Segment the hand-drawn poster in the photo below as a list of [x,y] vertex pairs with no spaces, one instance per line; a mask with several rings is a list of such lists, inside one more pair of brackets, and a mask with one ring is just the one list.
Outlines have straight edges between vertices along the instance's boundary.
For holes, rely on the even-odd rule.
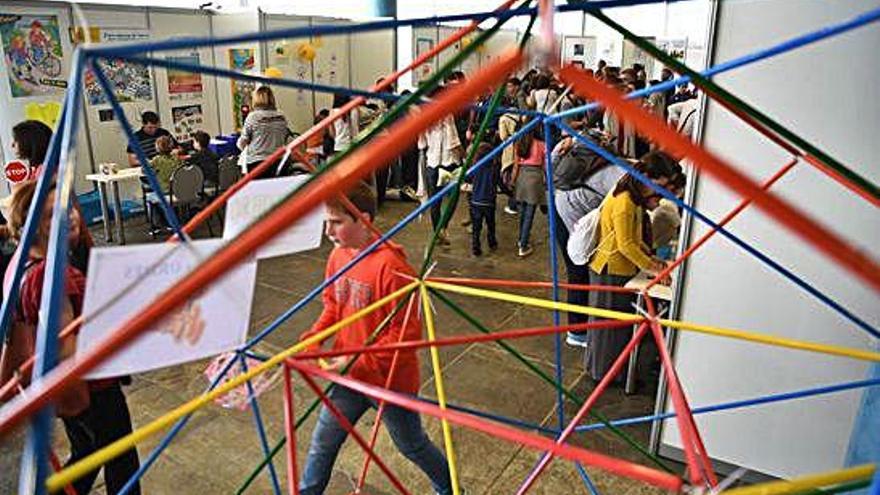
[[[247,81],[231,80],[233,113],[235,128],[237,131],[241,128],[244,119],[242,109],[250,110],[251,106],[251,94],[255,88],[255,83]],[[244,73],[249,73],[255,69],[255,53],[254,49],[246,48],[237,48],[235,49],[229,49],[229,65],[232,70]]]
[[[169,68],[167,71],[168,85],[168,95],[197,94],[201,94],[203,90],[201,74],[182,70]],[[200,58],[198,52],[194,52],[188,55],[176,56],[171,56],[167,57],[167,61],[190,65],[200,65]]]
[[[189,300],[184,305],[154,322],[148,330],[89,373],[87,378],[102,378],[141,372],[212,356],[234,349],[244,342],[248,327],[256,275],[256,263],[251,259],[229,270],[215,283]],[[156,296],[181,281],[202,260],[218,250],[224,241],[217,239],[192,241],[184,250],[174,244],[144,244],[92,249],[83,312],[92,317],[82,325],[77,342],[77,353],[80,357],[99,344],[121,325],[150,303]],[[120,290],[134,283],[134,290]]]
[[203,128],[203,114],[201,105],[196,104],[194,105],[188,105],[172,107],[172,116],[174,137],[179,142],[191,141],[193,133]]
[[[153,97],[153,91],[149,67],[116,59],[98,62],[114,90],[115,95],[119,102],[150,101]],[[110,30],[99,28],[100,42],[116,43],[142,41],[150,38],[147,30]],[[94,73],[88,68],[85,73],[85,92],[90,105],[105,105],[108,101]]]
[[40,16],[5,14],[0,14],[0,32],[7,72],[13,97],[24,97],[60,93],[66,86],[66,82],[62,74],[63,56],[57,16],[44,15]]
[[[430,59],[430,60],[416,68],[416,76],[417,82],[421,82],[427,80],[434,70],[434,59]],[[434,41],[428,38],[418,38],[416,41],[416,58],[417,58],[433,49]]]

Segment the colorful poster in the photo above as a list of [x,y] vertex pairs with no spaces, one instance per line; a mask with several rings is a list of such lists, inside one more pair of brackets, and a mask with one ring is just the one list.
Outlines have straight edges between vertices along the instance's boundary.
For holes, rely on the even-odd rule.
[[[212,285],[166,316],[153,322],[151,328],[88,374],[88,378],[101,378],[137,373],[209,357],[232,350],[244,343],[248,328],[256,274],[256,264],[252,258],[231,269]],[[94,248],[91,253],[83,312],[91,317],[82,325],[77,342],[77,356],[81,356],[103,341],[118,327],[144,308],[159,294],[176,284],[204,259],[219,249],[224,241],[218,239],[192,241],[184,250],[173,244],[147,244]],[[135,284],[135,289],[120,292],[119,288]]]
[[[233,112],[235,129],[240,131],[244,118],[244,111],[249,113],[251,106],[251,95],[256,86],[254,82],[235,80],[231,80]],[[254,49],[248,48],[236,48],[234,49],[229,49],[229,59],[230,69],[244,73],[249,73],[255,69],[255,53]]]
[[5,56],[6,68],[13,97],[25,97],[59,93],[67,86],[62,74],[63,56],[57,16],[43,16],[0,14],[0,36]]
[[[149,67],[116,59],[107,61],[103,60],[98,62],[113,88],[115,95],[119,102],[150,101],[153,97],[153,90]],[[101,42],[107,42],[111,43],[144,41],[150,37],[147,30],[109,30],[97,27]],[[95,75],[90,68],[85,71],[85,93],[90,105],[105,105],[108,101]]]
[[[189,72],[177,69],[169,69],[167,70],[168,86],[168,91],[169,95],[200,93],[203,91],[202,80],[201,74]],[[192,65],[200,65],[199,53],[195,52],[189,55],[167,57],[167,61],[178,63]]]
[[172,107],[172,116],[174,137],[179,142],[191,141],[194,132],[203,128],[203,114],[201,105],[196,104],[194,105],[188,105]]

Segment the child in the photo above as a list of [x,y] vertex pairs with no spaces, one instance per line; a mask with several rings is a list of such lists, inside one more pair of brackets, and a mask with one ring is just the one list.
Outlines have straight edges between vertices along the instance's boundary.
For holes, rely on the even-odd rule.
[[[496,193],[499,172],[497,168],[497,161],[493,161],[484,165],[473,174],[471,181],[473,186],[469,201],[470,215],[472,226],[472,255],[477,256],[482,256],[481,239],[482,224],[485,219],[488,245],[491,251],[495,251],[498,246],[495,229]],[[477,148],[477,157],[481,157],[491,152],[493,146],[483,141]]]
[[194,146],[195,152],[190,156],[190,161],[201,169],[204,175],[206,185],[216,185],[218,180],[218,169],[219,159],[217,155],[209,149],[210,137],[206,132],[200,130],[194,133]]
[[518,256],[522,258],[529,256],[534,252],[530,244],[530,236],[535,213],[539,206],[546,207],[546,199],[544,175],[545,157],[545,144],[540,130],[535,128],[516,143],[516,150],[518,158],[515,183],[515,196],[519,209],[519,229]]
[[[305,339],[406,285],[409,281],[398,274],[414,275],[414,271],[405,260],[405,256],[400,246],[388,242],[369,255],[323,292],[324,310],[312,328],[300,337]],[[417,466],[430,478],[434,491],[442,495],[452,494],[451,484],[445,457],[427,437],[417,413],[387,404],[382,418],[398,450]],[[347,434],[325,405],[321,410],[311,441],[300,485],[301,495],[323,494],[330,479],[333,465]],[[338,200],[327,202],[325,233],[335,246],[328,259],[326,274],[330,277],[372,242],[373,234],[364,223],[344,209]],[[391,312],[394,302],[344,327],[334,338],[333,349],[343,349],[365,345],[372,332]],[[352,378],[385,388],[394,353],[365,354],[355,359],[349,374]],[[390,389],[404,394],[417,394],[420,385],[418,356],[415,351],[400,351]],[[335,386],[329,394],[333,402],[353,425],[370,407],[377,407],[374,400],[344,387]],[[415,312],[410,314],[405,328],[406,316],[401,311],[375,340],[376,345],[398,342],[404,332],[404,340],[418,340],[421,334],[419,318]],[[372,221],[377,208],[375,195],[367,185],[361,183],[346,196],[366,216]],[[352,357],[344,356],[331,360],[330,369],[341,370]]]
[[[67,461],[68,466],[132,432],[130,413],[118,378],[76,382],[55,402],[55,412],[61,418],[70,443],[71,458]],[[19,254],[29,256],[20,285],[19,301],[0,364],[0,380],[4,384],[34,351],[36,330],[42,312],[41,303],[54,193],[50,193],[46,200],[38,229],[29,252]],[[64,281],[66,296],[63,302],[59,327],[63,328],[81,314],[85,288],[85,278],[82,272],[68,264]],[[140,466],[136,450],[131,449],[103,465],[107,494],[118,493]],[[31,181],[20,186],[13,195],[9,227],[15,237],[20,238],[29,207],[35,193],[35,182]],[[77,494],[89,493],[98,474],[96,469],[72,484]],[[75,338],[69,338],[59,342],[59,355],[62,360],[75,352]],[[78,211],[70,207],[70,225],[76,226],[81,224]],[[139,486],[136,482],[130,493],[140,494]],[[71,241],[76,241],[77,230],[70,231]],[[8,284],[4,284],[4,293],[9,292]],[[23,377],[23,384],[27,384],[29,377]]]
[[156,175],[163,192],[168,194],[172,174],[182,163],[177,157],[172,154],[174,147],[174,142],[170,136],[162,136],[156,140],[156,149],[158,154],[150,160],[150,164]]

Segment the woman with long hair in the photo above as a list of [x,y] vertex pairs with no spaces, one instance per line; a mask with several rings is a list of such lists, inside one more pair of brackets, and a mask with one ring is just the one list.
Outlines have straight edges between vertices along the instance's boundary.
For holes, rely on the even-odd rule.
[[[589,261],[589,280],[591,285],[622,287],[641,270],[653,274],[659,273],[665,266],[664,262],[652,256],[651,247],[644,242],[643,222],[647,206],[656,201],[658,195],[654,188],[641,182],[633,175],[628,173],[620,179],[614,189],[601,204],[598,238],[599,242]],[[600,380],[605,374],[622,351],[632,335],[613,328],[612,330],[596,330],[588,332],[586,357],[587,371],[594,380]],[[671,157],[660,152],[653,152],[644,156],[634,167],[657,187],[666,187],[668,182],[682,169]],[[588,296],[588,306],[631,313],[635,295],[630,293],[602,291],[591,291]]]
[[[263,85],[258,87],[253,91],[252,98],[253,109],[248,115],[242,128],[242,132],[237,142],[238,147],[244,152],[247,171],[250,172],[281,147],[285,145],[291,135],[286,117],[277,109],[276,100],[272,90],[269,86]],[[259,178],[271,178],[277,174],[274,166],[266,170]]]

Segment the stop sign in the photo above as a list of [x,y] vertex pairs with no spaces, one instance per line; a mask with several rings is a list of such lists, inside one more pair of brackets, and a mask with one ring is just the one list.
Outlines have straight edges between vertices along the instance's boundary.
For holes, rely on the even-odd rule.
[[13,161],[8,163],[7,163],[4,169],[4,173],[6,178],[10,183],[15,184],[22,182],[28,179],[30,174],[30,170],[29,167],[20,161]]

